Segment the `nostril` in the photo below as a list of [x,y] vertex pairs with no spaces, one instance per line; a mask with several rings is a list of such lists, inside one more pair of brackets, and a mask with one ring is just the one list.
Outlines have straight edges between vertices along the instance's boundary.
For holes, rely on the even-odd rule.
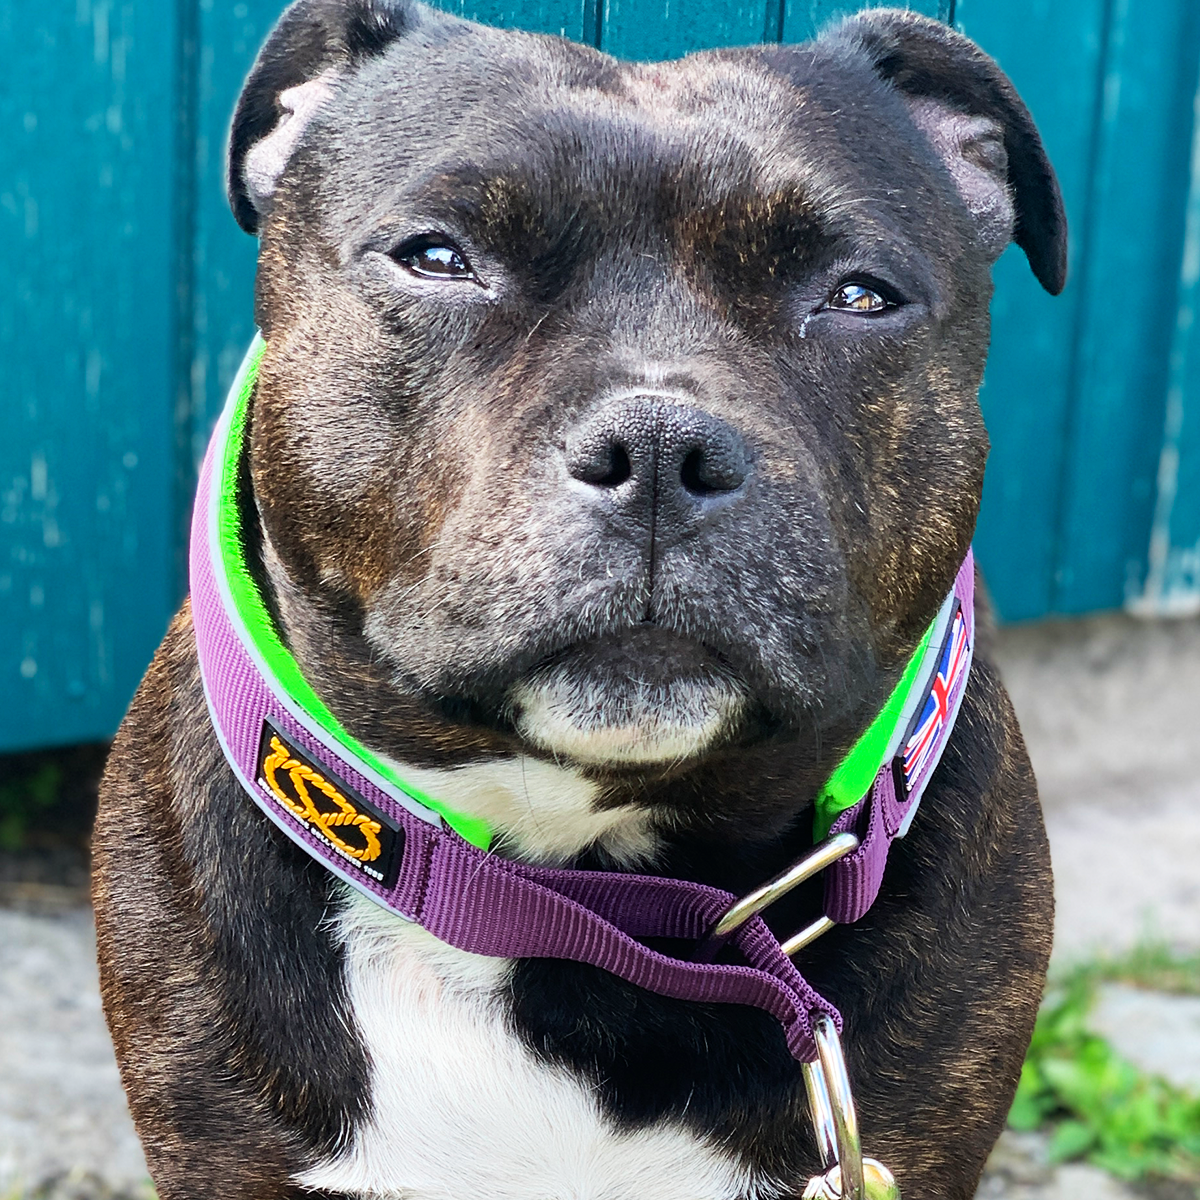
[[632,476],[632,463],[627,449],[617,441],[609,441],[595,448],[592,453],[580,457],[572,464],[571,474],[581,481],[597,487],[617,488]]
[[702,448],[692,448],[685,456],[680,467],[680,478],[683,488],[694,496],[705,497],[718,493],[736,491],[746,479],[745,465],[737,454],[728,456],[708,453]]
[[681,468],[681,481],[686,490],[698,496],[705,496],[711,494],[716,489],[707,482],[703,475],[704,457],[700,449],[693,449],[684,459]]
[[603,477],[592,481],[599,486],[616,487],[627,481],[632,475],[632,466],[630,457],[625,447],[619,444],[615,444],[610,451],[609,460],[609,469]]

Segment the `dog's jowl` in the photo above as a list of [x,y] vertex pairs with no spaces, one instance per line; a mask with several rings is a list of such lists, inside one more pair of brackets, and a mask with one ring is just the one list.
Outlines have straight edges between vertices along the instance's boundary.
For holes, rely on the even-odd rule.
[[[897,10],[868,11],[807,44],[706,52],[666,64],[628,64],[556,38],[489,29],[398,0],[300,0],[284,13],[246,81],[229,138],[229,194],[238,223],[260,239],[256,342],[208,456],[192,536],[192,597],[173,623],[114,745],[96,835],[96,901],[105,1006],[136,1124],[163,1200],[337,1196],[405,1200],[796,1200],[828,1163],[810,1120],[803,1065],[836,1010],[866,1152],[889,1167],[907,1200],[970,1198],[1010,1103],[1044,979],[1052,919],[1048,854],[1027,754],[973,610],[970,550],[988,445],[976,397],[986,357],[991,264],[1013,240],[1051,293],[1064,285],[1065,227],[1056,181],[1028,113],[997,65],[950,28]],[[833,829],[862,843],[843,867],[859,890],[814,876],[720,947],[704,934],[721,909],[812,851]],[[788,960],[779,944],[824,914],[839,922]]]

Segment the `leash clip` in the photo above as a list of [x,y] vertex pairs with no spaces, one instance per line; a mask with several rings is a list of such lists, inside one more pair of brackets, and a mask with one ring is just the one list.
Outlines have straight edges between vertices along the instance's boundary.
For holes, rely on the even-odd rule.
[[[803,1200],[901,1200],[899,1187],[890,1171],[877,1160],[863,1156],[853,1098],[837,1027],[826,1013],[816,1013],[811,1022],[818,1055],[816,1062],[801,1064],[816,1142],[826,1170],[810,1180],[803,1193]],[[696,950],[695,961],[711,962],[738,928],[808,879],[859,848],[859,838],[846,831],[828,838],[788,869],[731,905]],[[832,919],[822,916],[780,945],[785,955],[792,956],[834,926]]]
[[890,1171],[878,1161],[862,1154],[855,1107],[837,1028],[829,1016],[823,1013],[814,1017],[813,1028],[818,1054],[817,1062],[803,1064],[802,1068],[817,1145],[826,1167],[825,1173],[811,1178],[803,1193],[803,1200],[901,1200],[900,1190]]

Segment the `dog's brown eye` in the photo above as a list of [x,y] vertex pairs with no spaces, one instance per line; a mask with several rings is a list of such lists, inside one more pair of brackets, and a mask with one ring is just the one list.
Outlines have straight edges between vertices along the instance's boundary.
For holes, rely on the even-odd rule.
[[422,277],[438,279],[473,280],[475,276],[464,254],[452,245],[423,239],[419,241],[406,243],[393,252],[392,256],[395,261]]
[[827,307],[837,310],[868,314],[877,314],[895,306],[894,302],[886,298],[878,291],[862,283],[850,282],[841,285],[832,295],[827,303]]

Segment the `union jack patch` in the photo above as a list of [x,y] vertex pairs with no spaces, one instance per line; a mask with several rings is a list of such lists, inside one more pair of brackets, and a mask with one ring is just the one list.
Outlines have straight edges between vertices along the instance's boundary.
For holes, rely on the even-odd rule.
[[938,747],[951,717],[950,698],[969,665],[971,649],[961,605],[956,610],[929,694],[915,721],[897,765],[907,795]]

